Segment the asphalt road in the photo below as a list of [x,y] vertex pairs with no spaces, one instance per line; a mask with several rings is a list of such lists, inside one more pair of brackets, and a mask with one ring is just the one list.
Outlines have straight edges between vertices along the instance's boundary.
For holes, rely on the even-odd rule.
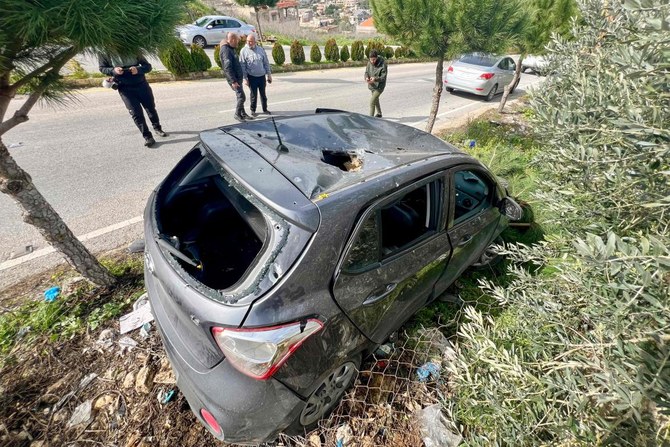
[[[182,156],[194,145],[200,130],[233,123],[234,94],[222,79],[153,84],[153,88],[163,128],[171,134],[152,149],[143,147],[143,140],[116,92],[110,89],[97,88],[81,91],[73,102],[57,108],[41,105],[32,110],[29,121],[16,127],[3,137],[13,157],[32,177],[37,187],[75,233],[95,251],[116,248],[141,236],[141,215],[148,195]],[[268,89],[269,107],[275,115],[311,112],[318,106],[364,113],[368,112],[369,92],[364,84],[362,67],[333,70],[277,74]],[[19,207],[7,196],[0,193],[0,286],[15,282],[15,278],[59,261],[58,254],[47,255],[51,249],[36,230],[22,221]],[[431,102],[435,63],[393,65],[389,66],[389,82],[381,100],[384,118],[424,129]],[[443,92],[436,126],[491,105],[480,98],[465,94]],[[523,75],[516,97],[541,79],[532,75]],[[12,103],[9,114],[24,102],[19,98]]]

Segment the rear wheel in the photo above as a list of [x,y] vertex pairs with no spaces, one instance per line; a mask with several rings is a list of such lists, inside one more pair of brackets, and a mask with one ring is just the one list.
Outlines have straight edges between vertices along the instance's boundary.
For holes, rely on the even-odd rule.
[[319,420],[329,415],[340,401],[345,392],[352,384],[356,376],[357,368],[355,361],[348,361],[331,370],[317,387],[307,401],[299,417],[286,431],[287,434],[292,435],[303,433],[310,430],[315,427]]
[[498,84],[495,84],[488,93],[485,98],[486,101],[491,101],[497,92],[498,86]]
[[200,47],[205,47],[207,43],[206,39],[202,36],[198,35],[193,38],[193,44],[194,44]]

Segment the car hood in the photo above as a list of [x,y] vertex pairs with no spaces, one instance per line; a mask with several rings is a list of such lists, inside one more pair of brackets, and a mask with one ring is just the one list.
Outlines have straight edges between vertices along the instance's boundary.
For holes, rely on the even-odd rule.
[[185,31],[200,30],[204,28],[197,26],[193,24],[186,24],[188,25],[183,25],[176,27],[176,30],[182,32],[180,31]]

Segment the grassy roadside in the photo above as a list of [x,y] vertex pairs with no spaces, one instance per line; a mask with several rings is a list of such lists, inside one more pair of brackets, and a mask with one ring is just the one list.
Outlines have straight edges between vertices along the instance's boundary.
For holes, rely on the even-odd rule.
[[[439,136],[460,149],[472,155],[489,167],[495,175],[507,181],[509,193],[524,206],[526,214],[518,226],[507,228],[500,237],[506,243],[520,243],[530,245],[543,239],[545,230],[539,223],[543,220],[544,211],[541,204],[533,202],[531,194],[538,185],[539,171],[532,161],[540,147],[525,124],[525,106],[519,103],[514,111],[501,115],[492,110],[482,115],[461,128],[444,132]],[[508,318],[505,309],[498,305],[495,299],[482,289],[481,281],[491,281],[501,287],[505,287],[511,279],[507,273],[509,262],[504,258],[500,263],[481,269],[471,269],[465,272],[447,292],[433,303],[419,311],[407,325],[410,332],[422,327],[431,327],[439,325],[447,329],[447,336],[455,336],[459,324],[465,316],[463,310],[465,306],[471,305],[502,321]]]
[[103,263],[119,281],[118,287],[110,291],[101,291],[85,280],[77,281],[73,272],[57,273],[44,277],[42,289],[57,286],[61,286],[62,292],[53,302],[47,302],[41,296],[37,299],[25,296],[22,300],[12,296],[8,301],[19,303],[9,308],[3,307],[3,312],[0,316],[0,367],[13,362],[15,351],[27,349],[37,340],[53,342],[61,342],[97,329],[110,320],[118,317],[127,311],[132,304],[143,292],[143,257],[139,255],[128,255],[124,254],[101,259]]

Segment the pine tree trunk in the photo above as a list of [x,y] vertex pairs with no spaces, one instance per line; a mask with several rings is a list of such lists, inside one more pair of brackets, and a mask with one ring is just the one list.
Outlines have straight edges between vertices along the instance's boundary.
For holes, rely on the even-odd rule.
[[433,95],[431,109],[426,127],[426,132],[431,133],[436,119],[439,107],[440,102],[441,94],[443,90],[443,75],[444,55],[441,55],[438,60],[436,70],[436,76],[435,83],[433,91]]
[[498,108],[498,112],[501,113],[503,110],[511,90],[511,87],[515,85],[519,81],[521,73],[522,62],[524,57],[523,52],[519,57],[517,62],[515,71],[514,76],[511,82],[506,86]]
[[74,235],[61,218],[36,188],[28,174],[17,165],[0,137],[0,191],[7,194],[22,208],[24,221],[29,224],[35,226],[49,243],[63,254],[79,273],[94,283],[101,286],[110,286],[115,283],[115,279]]
[[258,28],[258,35],[257,37],[259,42],[262,42],[263,40],[263,36],[260,21],[259,12],[260,8],[258,7],[254,7],[256,15],[257,22]]

